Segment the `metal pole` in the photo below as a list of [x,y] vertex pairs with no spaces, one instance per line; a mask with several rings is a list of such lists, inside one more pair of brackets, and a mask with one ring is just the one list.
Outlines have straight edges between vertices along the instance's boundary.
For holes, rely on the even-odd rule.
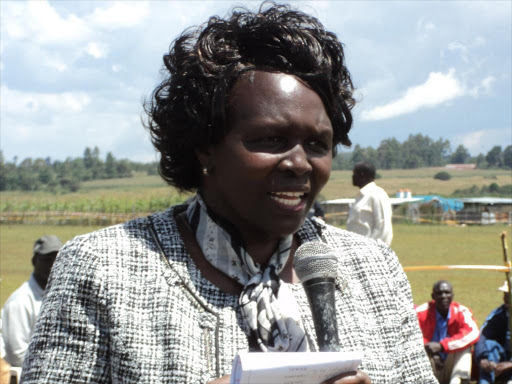
[[[512,288],[510,272],[506,272],[506,279],[508,286],[508,290],[509,294],[508,297],[509,319],[509,332],[512,332],[512,297],[511,290]],[[503,250],[503,254],[505,266],[511,267],[511,263],[508,257],[508,249],[506,239],[506,232],[504,231],[501,235],[502,246]],[[510,350],[512,353],[512,337],[510,343]]]
[[428,266],[415,266],[403,267],[403,270],[407,272],[416,271],[425,271],[448,270],[484,270],[502,272],[510,272],[511,268],[507,266],[491,265],[432,265]]

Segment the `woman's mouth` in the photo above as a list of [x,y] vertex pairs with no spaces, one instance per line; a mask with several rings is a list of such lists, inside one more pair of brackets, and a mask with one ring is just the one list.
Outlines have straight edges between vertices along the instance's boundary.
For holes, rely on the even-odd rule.
[[270,192],[269,194],[271,199],[281,204],[289,206],[296,206],[300,204],[306,196],[306,193],[302,192]]

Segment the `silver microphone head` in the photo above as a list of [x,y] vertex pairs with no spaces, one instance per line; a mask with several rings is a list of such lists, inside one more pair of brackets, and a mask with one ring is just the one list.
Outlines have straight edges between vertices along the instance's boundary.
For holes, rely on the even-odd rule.
[[338,259],[333,248],[326,244],[320,241],[313,241],[302,244],[295,253],[294,258],[294,268],[298,277],[302,283],[314,278],[331,278],[335,279],[337,276],[337,265]]

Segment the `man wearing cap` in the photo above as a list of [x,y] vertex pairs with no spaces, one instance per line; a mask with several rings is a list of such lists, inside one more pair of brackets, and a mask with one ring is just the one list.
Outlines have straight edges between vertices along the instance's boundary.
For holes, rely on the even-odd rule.
[[479,340],[475,347],[475,359],[478,364],[480,369],[479,384],[485,384],[497,382],[502,383],[507,383],[512,382],[512,358],[510,348],[509,313],[509,302],[510,294],[506,280],[505,283],[499,289],[503,294],[504,304],[492,311],[486,319],[481,329],[481,335]]
[[356,163],[353,170],[352,181],[353,185],[359,187],[360,191],[350,209],[347,224],[347,230],[353,232],[375,239],[380,239],[388,245],[390,245],[393,237],[392,222],[392,210],[391,201],[385,191],[374,182],[376,175],[376,170],[373,164],[366,162]]
[[433,285],[432,300],[417,307],[416,310],[425,345],[425,349],[429,357],[435,375],[438,379],[440,384],[452,384],[469,383],[471,368],[471,346],[477,342],[479,335],[479,331],[470,309],[452,300],[454,296],[452,286],[448,281],[440,280]]
[[38,316],[49,275],[57,254],[62,245],[62,243],[57,236],[51,235],[44,235],[35,242],[32,263],[34,267],[33,273],[28,281],[24,283],[9,297],[2,310],[2,336],[5,346],[5,360],[12,366],[22,366],[23,360],[25,354]]

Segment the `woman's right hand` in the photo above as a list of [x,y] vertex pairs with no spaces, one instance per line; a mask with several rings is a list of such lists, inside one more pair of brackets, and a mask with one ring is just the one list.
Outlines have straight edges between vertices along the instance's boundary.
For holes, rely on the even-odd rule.
[[371,381],[368,375],[363,372],[358,370],[359,371],[353,371],[338,375],[334,377],[323,382],[322,384],[371,384]]

